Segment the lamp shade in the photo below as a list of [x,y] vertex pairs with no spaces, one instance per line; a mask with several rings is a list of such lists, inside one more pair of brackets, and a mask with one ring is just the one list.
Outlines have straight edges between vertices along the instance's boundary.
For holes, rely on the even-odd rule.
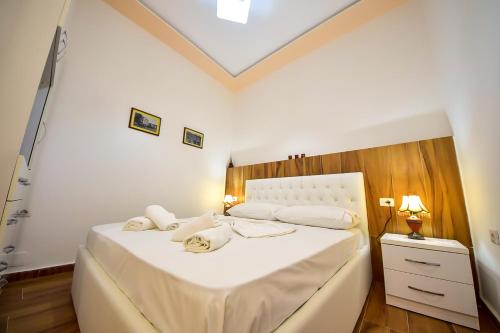
[[407,196],[403,196],[403,201],[401,206],[399,209],[400,212],[409,212],[412,214],[422,213],[427,213],[429,212],[425,206],[423,204],[419,196],[417,195],[409,195]]
[[233,196],[231,195],[225,195],[223,202],[226,203],[231,203],[235,200],[233,200]]

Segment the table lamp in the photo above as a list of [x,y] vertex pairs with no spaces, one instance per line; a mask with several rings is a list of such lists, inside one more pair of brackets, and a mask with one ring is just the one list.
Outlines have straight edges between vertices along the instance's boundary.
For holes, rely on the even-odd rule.
[[230,195],[225,195],[223,202],[226,209],[232,207],[233,203],[237,201],[237,197]]
[[409,195],[407,196],[403,196],[403,201],[401,207],[399,208],[399,212],[411,215],[405,220],[412,231],[412,232],[408,234],[408,238],[413,239],[417,239],[421,240],[425,239],[423,235],[419,233],[419,231],[422,225],[422,220],[417,216],[423,214],[428,214],[429,212],[422,202],[418,195]]
[[223,202],[224,204],[224,212],[223,210],[224,215],[228,216],[227,210],[231,208],[237,200],[237,197],[230,195],[225,195]]

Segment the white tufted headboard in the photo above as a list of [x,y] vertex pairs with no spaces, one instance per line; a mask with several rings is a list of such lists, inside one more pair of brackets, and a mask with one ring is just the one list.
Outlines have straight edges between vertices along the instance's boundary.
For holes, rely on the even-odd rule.
[[368,226],[365,193],[363,175],[361,172],[349,173],[292,177],[246,180],[245,198],[247,202],[260,202],[273,203],[290,206],[293,205],[330,205],[349,209],[359,214],[362,220],[360,227],[365,236],[365,241],[368,245]]

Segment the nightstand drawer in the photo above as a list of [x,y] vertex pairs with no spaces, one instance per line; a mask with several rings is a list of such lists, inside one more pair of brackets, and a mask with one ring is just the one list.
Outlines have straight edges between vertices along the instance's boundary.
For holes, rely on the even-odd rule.
[[440,308],[446,309],[457,312],[473,316],[478,316],[476,305],[474,289],[472,285],[454,282],[407,273],[402,272],[389,269],[384,269],[386,294],[391,295]]
[[470,284],[473,284],[472,274],[470,266],[469,256],[464,254],[444,252],[393,245],[382,244],[383,264],[385,268],[447,280]]

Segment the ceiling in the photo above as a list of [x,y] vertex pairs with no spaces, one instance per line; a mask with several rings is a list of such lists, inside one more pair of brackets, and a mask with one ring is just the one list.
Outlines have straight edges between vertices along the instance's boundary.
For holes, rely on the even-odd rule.
[[316,49],[346,34],[402,4],[408,0],[252,0],[248,22],[244,25],[218,19],[216,15],[216,0],[102,0],[120,13],[181,55],[197,67],[232,91],[238,91],[265,77],[271,73]]
[[237,76],[261,60],[316,26],[359,0],[252,0],[247,24],[241,24],[219,19],[216,14],[216,0],[140,0],[144,5],[159,16],[200,49],[233,76]]

